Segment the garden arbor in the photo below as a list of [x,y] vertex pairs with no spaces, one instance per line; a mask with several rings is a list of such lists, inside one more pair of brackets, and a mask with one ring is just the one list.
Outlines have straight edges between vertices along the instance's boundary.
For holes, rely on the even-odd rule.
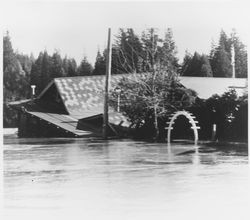
[[171,137],[171,130],[173,129],[173,125],[174,125],[176,119],[180,116],[184,116],[188,119],[190,124],[191,124],[191,129],[193,129],[194,135],[194,141],[196,145],[198,141],[198,129],[200,129],[200,127],[198,125],[197,127],[198,121],[195,120],[195,116],[191,115],[193,114],[187,111],[178,111],[170,115],[170,121],[166,123],[169,125],[166,128],[168,133],[167,135],[167,139],[168,143],[170,143]]

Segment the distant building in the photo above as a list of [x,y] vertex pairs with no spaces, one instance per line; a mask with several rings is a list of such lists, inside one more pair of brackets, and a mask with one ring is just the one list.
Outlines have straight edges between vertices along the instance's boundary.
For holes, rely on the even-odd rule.
[[[37,98],[33,99],[14,102],[10,103],[10,106],[18,111],[18,133],[19,137],[77,137],[100,136],[102,132],[103,98],[104,84],[105,76],[83,76],[79,77],[74,77],[56,78],[50,82]],[[209,98],[214,94],[221,94],[230,89],[235,89],[240,96],[247,89],[247,80],[238,78],[228,78],[180,77],[181,84],[188,88],[195,90],[200,98],[205,99]],[[131,125],[125,116],[110,107],[109,118],[110,125],[109,130],[110,134],[117,135],[124,130],[128,131]],[[111,86],[115,86],[124,75],[112,75],[111,82]],[[127,77],[134,77],[133,74],[126,74]]]

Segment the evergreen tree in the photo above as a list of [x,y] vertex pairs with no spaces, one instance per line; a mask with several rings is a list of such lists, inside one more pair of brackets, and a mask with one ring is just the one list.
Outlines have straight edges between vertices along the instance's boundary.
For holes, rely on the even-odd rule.
[[32,64],[35,62],[35,58],[33,54],[34,53],[31,53],[29,58]]
[[245,47],[240,41],[235,32],[233,33],[232,34],[230,38],[227,37],[226,33],[222,30],[220,34],[219,45],[211,50],[210,61],[212,68],[213,73],[215,77],[232,77],[232,58],[231,49],[232,45],[234,46],[235,50],[235,63],[236,77],[246,77],[247,75],[247,53],[245,49]]
[[77,64],[75,60],[76,59],[70,58],[69,59],[66,57],[63,59],[63,63],[64,75],[68,77],[72,77],[77,76]]
[[164,40],[159,37],[157,29],[152,28],[147,30],[142,33],[142,38],[141,38],[143,46],[143,61],[144,71],[152,71],[153,68],[158,68],[165,69],[163,68],[170,70],[177,71],[179,67],[177,55],[177,50],[173,37],[173,33],[171,28],[168,28],[166,32],[165,33]]
[[112,57],[113,67],[117,69],[113,70],[117,73],[119,72],[124,73],[141,72],[140,66],[139,63],[139,59],[142,49],[141,43],[139,37],[135,34],[133,29],[131,28],[127,28],[129,29],[120,29],[112,52],[114,52]]
[[[127,40],[127,36],[125,31],[123,30],[125,29],[120,29],[119,32],[120,32],[117,37],[115,44],[112,48],[112,61],[114,69],[114,72],[117,73],[121,72],[122,73],[126,72],[127,73],[131,72],[132,68],[129,64],[129,59],[127,56],[127,50],[126,52],[127,46],[128,46],[126,42]],[[106,54],[106,51],[105,52]]]
[[121,48],[126,59],[126,65],[129,72],[141,72],[140,66],[138,62],[139,62],[139,58],[141,54],[142,50],[142,46],[138,36],[133,32],[135,31],[131,28],[129,29],[127,29],[126,34],[125,43],[124,41],[122,46],[121,44]]
[[19,76],[18,75],[20,71],[20,70],[17,59],[16,58],[14,54],[12,46],[10,37],[8,31],[5,37],[4,35],[3,42],[3,82],[6,89],[13,91],[15,88],[15,78],[16,80]]
[[225,51],[229,53],[230,53],[231,47],[231,39],[229,38],[228,37],[225,32],[224,30],[221,30],[219,42],[219,46],[222,47],[224,47]]
[[16,53],[16,57],[18,61],[19,61],[24,72],[22,73],[24,74],[28,77],[30,75],[32,63],[33,63],[32,59],[29,59],[31,58],[27,55]]
[[9,95],[9,96],[6,100],[10,98],[12,100],[16,100],[28,96],[29,90],[27,87],[28,85],[26,76],[21,64],[13,50],[10,37],[8,31],[5,37],[4,35],[3,42],[3,80],[4,88]]
[[40,82],[42,89],[44,89],[52,79],[52,67],[53,63],[52,59],[48,54],[46,50],[45,50],[43,54],[42,64],[41,69],[41,82]]
[[191,53],[189,53],[186,49],[185,54],[182,65],[181,64],[180,75],[184,75],[187,74],[187,69],[188,69],[191,62],[192,58],[193,57]]
[[69,62],[67,57],[66,55],[62,61],[62,65],[64,73],[64,75],[68,77],[70,75],[68,74]]
[[184,60],[181,71],[181,75],[186,76],[206,77],[210,77],[213,76],[213,75],[208,57],[207,55],[201,55],[197,52],[195,52],[192,58],[191,55],[187,53],[184,58]]
[[201,57],[201,65],[200,76],[205,77],[213,77],[213,74],[211,66],[209,60],[208,56],[203,54]]
[[41,83],[42,79],[41,74],[42,76],[41,68],[42,70],[43,53],[44,52],[40,52],[38,57],[34,63],[32,64],[30,78],[30,84],[32,85],[36,85],[36,93],[38,94],[42,91],[42,87]]
[[[114,74],[121,74],[126,72],[123,67],[122,62],[120,55],[120,50],[119,46],[115,45],[113,45],[112,48],[112,54],[111,69],[111,73]],[[104,55],[106,61],[107,53],[107,49],[105,49],[103,53]]]
[[160,42],[162,42],[162,39],[160,39],[156,29],[152,28],[151,28],[144,31],[143,31],[141,39],[143,47],[143,56],[142,54],[143,59],[142,63],[143,69],[144,72],[148,71],[152,71],[156,68],[156,64],[160,64],[160,57],[157,45]]
[[210,62],[214,56],[214,55],[216,51],[217,46],[213,39],[212,38],[211,47],[211,48],[210,52],[209,57]]
[[164,66],[168,68],[168,69],[170,68],[176,71],[177,71],[179,67],[178,62],[177,53],[177,49],[175,43],[173,39],[173,33],[171,28],[168,28],[165,34],[165,37],[163,41],[163,45],[162,47],[158,47],[158,50],[160,50],[160,60],[161,66]]
[[176,56],[177,52],[174,40],[173,39],[173,34],[171,28],[167,29],[164,39],[159,38],[158,29],[152,28],[148,29],[142,32],[142,35],[140,39],[135,33],[134,30],[130,28],[131,29],[120,29],[118,36],[112,50],[112,73],[133,73],[148,72],[152,72],[154,68],[166,68],[170,69],[177,70],[179,66],[178,64],[178,60]]
[[103,54],[102,56],[99,50],[98,50],[96,59],[95,66],[93,71],[93,75],[105,75],[106,69],[106,62],[105,57]]
[[[195,52],[192,58],[189,62],[185,70],[186,71],[181,74],[184,76],[198,76],[200,75],[201,67],[201,57],[199,53],[197,52]],[[188,58],[185,59],[188,60]]]
[[58,51],[57,51],[52,55],[51,60],[51,68],[50,72],[51,72],[50,78],[54,78],[66,76],[66,74],[63,67],[63,62],[61,57]]
[[7,103],[11,101],[28,98],[29,94],[29,86],[28,81],[26,77],[25,72],[22,68],[22,66],[16,55],[13,51],[11,40],[8,31],[3,38],[3,102],[4,100],[3,107],[3,121],[4,127],[11,127],[16,126],[17,118],[17,113],[8,107]]
[[72,58],[68,60],[68,76],[73,77],[73,76],[77,76],[77,64],[75,60],[75,59]]
[[3,38],[3,70],[5,70],[9,64],[10,66],[14,61],[14,54],[11,41],[9,34],[9,32],[7,32],[5,36]]
[[40,52],[40,53],[37,59],[33,65],[32,64],[30,80],[31,85],[36,85],[36,93],[39,94],[48,84],[52,79],[52,73],[51,75],[52,67],[52,58],[48,55],[47,51],[43,51],[45,52]]
[[92,66],[88,61],[86,55],[83,60],[81,62],[80,66],[78,68],[77,72],[79,76],[91,75],[93,71],[93,67]]
[[214,55],[214,56],[211,61],[212,68],[213,72],[213,76],[216,77],[231,77],[232,75],[232,70],[230,58],[230,54],[226,51],[225,47],[222,43],[217,49]]

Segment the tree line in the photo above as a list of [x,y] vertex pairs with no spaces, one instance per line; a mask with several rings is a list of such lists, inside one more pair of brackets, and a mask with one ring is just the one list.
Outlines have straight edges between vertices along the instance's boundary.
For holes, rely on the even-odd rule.
[[[181,65],[177,57],[177,49],[174,39],[172,29],[168,28],[163,37],[160,37],[157,29],[151,28],[143,31],[140,35],[136,34],[132,28],[119,30],[112,45],[112,66],[111,68],[112,74],[151,72],[156,69],[167,69],[176,72],[180,75],[187,76],[202,76],[225,77],[231,77],[232,70],[231,67],[231,46],[234,45],[235,51],[235,61],[236,77],[247,77],[247,54],[245,46],[240,40],[235,31],[229,37],[221,30],[219,41],[217,45],[213,44],[209,55],[201,55],[196,52],[192,55],[187,52]],[[17,115],[6,106],[8,102],[16,100],[26,99],[31,96],[31,92],[30,85],[36,85],[36,93],[39,94],[53,78],[60,77],[67,77],[91,75],[104,75],[106,67],[106,50],[102,51],[98,50],[94,66],[93,67],[86,56],[85,56],[78,65],[74,58],[62,57],[59,51],[56,51],[51,55],[45,50],[39,53],[37,59],[32,55],[25,55],[13,49],[9,33],[7,32],[3,37],[3,67],[4,127],[15,126]]]
[[[196,51],[192,55],[187,50],[182,63],[178,61],[177,52],[177,48],[173,36],[173,32],[171,28],[167,29],[163,37],[160,37],[157,29],[153,28],[145,30],[139,35],[135,33],[133,29],[130,28],[126,29],[120,29],[115,39],[115,41],[112,47],[112,74],[152,72],[154,65],[163,68],[168,67],[175,71],[181,76],[206,77],[232,77],[232,47],[234,50],[235,76],[237,78],[245,78],[248,76],[247,59],[247,50],[245,45],[241,41],[235,30],[233,30],[229,37],[222,29],[217,43],[212,42],[211,49],[209,54],[200,54]],[[105,73],[105,58],[106,50],[104,50],[102,54],[98,51],[94,70],[92,73],[97,75]]]
[[172,29],[168,28],[163,37],[159,36],[157,29],[151,28],[142,32],[141,37],[134,32],[133,29],[120,29],[119,33],[116,38],[116,41],[113,47],[112,54],[112,73],[129,73],[134,72],[138,73],[145,72],[152,72],[153,67],[153,63],[163,68],[166,67],[171,68],[177,72],[180,76],[215,77],[232,77],[232,47],[234,50],[235,76],[238,78],[246,78],[248,74],[247,63],[247,50],[245,45],[241,41],[235,30],[233,30],[229,37],[223,30],[221,30],[218,43],[212,42],[211,50],[209,54],[199,54],[197,51],[192,54],[187,51],[181,64],[179,61],[177,55],[177,48],[174,41]]
[[220,36],[218,44],[212,43],[211,50],[209,55],[203,54],[202,55],[197,52],[196,51],[193,55],[186,51],[186,53],[182,65],[180,72],[181,75],[186,76],[214,77],[232,77],[232,48],[235,52],[234,58],[235,68],[235,76],[238,78],[247,78],[248,73],[247,64],[247,52],[246,47],[240,40],[235,30],[233,30],[229,38],[226,34],[222,29]]

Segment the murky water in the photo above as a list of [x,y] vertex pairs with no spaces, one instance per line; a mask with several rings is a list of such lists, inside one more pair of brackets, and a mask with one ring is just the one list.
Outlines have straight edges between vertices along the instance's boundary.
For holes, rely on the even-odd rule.
[[176,144],[170,145],[128,140],[114,140],[106,141],[86,139],[28,139],[6,138],[4,148],[4,219],[63,219],[128,219],[231,219],[249,219],[248,211],[250,190],[250,179],[248,162],[247,149],[243,147],[232,148],[226,147],[221,148]]

